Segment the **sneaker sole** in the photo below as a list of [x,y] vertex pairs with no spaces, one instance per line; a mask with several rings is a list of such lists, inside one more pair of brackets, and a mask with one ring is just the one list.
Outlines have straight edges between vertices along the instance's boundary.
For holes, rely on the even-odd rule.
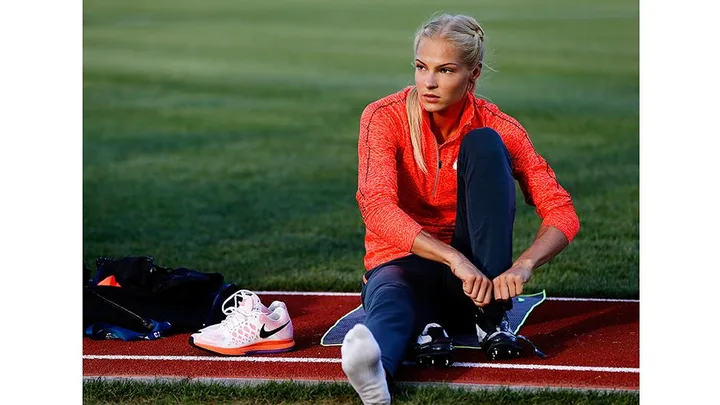
[[189,339],[189,344],[194,347],[214,353],[230,356],[240,356],[249,354],[278,353],[290,351],[294,349],[295,343],[293,339],[258,342],[250,345],[234,348],[224,348],[195,342],[192,336]]
[[452,365],[454,361],[453,357],[454,349],[453,344],[449,343],[432,343],[421,348],[415,350],[415,361],[422,366],[429,367],[448,367]]
[[520,358],[522,353],[522,347],[518,345],[509,344],[504,342],[502,343],[491,344],[488,348],[486,352],[487,356],[492,360],[496,360],[515,359]]
[[417,363],[425,367],[450,367],[454,362],[452,355],[449,353],[435,353],[437,354],[421,355],[417,356],[416,359]]

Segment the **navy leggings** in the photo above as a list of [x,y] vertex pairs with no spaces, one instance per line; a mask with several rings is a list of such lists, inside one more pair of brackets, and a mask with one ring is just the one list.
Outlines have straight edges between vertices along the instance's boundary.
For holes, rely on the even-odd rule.
[[[367,283],[363,285],[361,297],[366,314],[365,324],[373,334],[382,352],[382,362],[387,374],[392,377],[411,347],[411,343],[428,323],[437,322],[451,333],[474,333],[477,308],[463,292],[461,281],[452,274],[448,266],[412,254],[375,267],[366,273]],[[457,166],[458,189],[456,226],[451,245],[463,254],[491,280],[509,268],[512,263],[512,235],[515,212],[515,187],[509,154],[499,135],[492,128],[480,128],[469,132],[462,140]],[[508,303],[492,302],[491,308],[509,309]]]

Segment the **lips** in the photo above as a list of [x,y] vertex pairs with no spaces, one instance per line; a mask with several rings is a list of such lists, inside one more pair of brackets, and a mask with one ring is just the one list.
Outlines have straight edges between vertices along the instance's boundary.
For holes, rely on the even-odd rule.
[[432,103],[438,102],[440,98],[441,97],[431,94],[423,94],[423,96],[422,96],[425,101]]

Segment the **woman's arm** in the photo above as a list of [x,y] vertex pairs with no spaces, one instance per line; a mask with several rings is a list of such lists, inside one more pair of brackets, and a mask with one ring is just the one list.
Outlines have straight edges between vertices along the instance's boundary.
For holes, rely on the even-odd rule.
[[413,241],[422,228],[418,223],[398,206],[397,161],[397,126],[391,118],[387,116],[383,106],[377,103],[372,103],[363,111],[360,122],[360,132],[358,142],[358,186],[356,197],[364,223],[369,230],[403,251],[410,251]]
[[541,226],[533,242],[529,248],[520,255],[513,265],[513,268],[517,266],[530,268],[532,270],[536,269],[547,262],[561,252],[569,243],[564,234],[557,228],[550,226]]
[[461,253],[451,246],[441,241],[434,237],[429,233],[423,230],[418,234],[413,243],[411,250],[411,252],[421,257],[447,265],[452,268],[465,258]]
[[554,171],[543,157],[539,155],[532,144],[526,131],[516,120],[499,111],[495,110],[489,119],[499,133],[504,134],[503,139],[510,154],[513,166],[513,175],[517,179],[527,203],[536,207],[536,212],[542,221],[532,245],[522,253],[508,270],[493,280],[495,299],[509,299],[522,293],[523,285],[529,281],[533,271],[560,253],[572,240],[579,231],[580,224],[570,195],[559,183]]

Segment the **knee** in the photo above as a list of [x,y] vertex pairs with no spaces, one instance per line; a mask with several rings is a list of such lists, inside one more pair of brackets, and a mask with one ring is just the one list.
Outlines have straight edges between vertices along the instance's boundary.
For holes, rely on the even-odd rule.
[[461,144],[460,154],[464,153],[468,156],[499,157],[507,157],[507,150],[500,136],[494,129],[487,127],[474,129],[465,135]]
[[413,301],[413,293],[410,287],[406,284],[394,282],[382,284],[374,290],[372,295],[366,300],[365,305],[366,316],[382,323],[392,319],[391,323],[399,325],[412,324],[414,320],[415,312]]
[[385,305],[399,306],[408,305],[412,305],[413,292],[408,284],[397,282],[389,282],[378,286],[374,291],[370,300],[377,306],[378,304]]

